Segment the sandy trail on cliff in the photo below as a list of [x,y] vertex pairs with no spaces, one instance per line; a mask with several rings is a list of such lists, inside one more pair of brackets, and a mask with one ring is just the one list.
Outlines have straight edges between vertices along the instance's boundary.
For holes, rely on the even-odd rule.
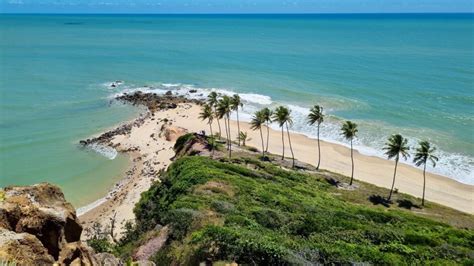
[[[179,108],[156,112],[154,116],[148,115],[142,125],[134,127],[129,135],[116,135],[111,143],[120,151],[136,148],[131,154],[132,165],[127,175],[117,190],[106,202],[80,216],[81,220],[87,228],[95,221],[105,224],[109,223],[109,219],[115,211],[119,235],[125,221],[134,219],[133,208],[138,201],[142,192],[147,190],[153,181],[157,179],[157,173],[169,165],[174,154],[172,148],[175,139],[167,140],[161,133],[165,118],[169,120],[167,124],[180,131],[178,135],[185,132],[179,128],[186,129],[191,132],[209,131],[209,125],[199,119],[200,105],[186,103],[177,105]],[[474,213],[473,203],[474,186],[463,184],[443,176],[427,173],[426,199],[468,213]],[[354,151],[355,179],[360,180],[390,189],[393,174],[394,162],[377,157],[364,155]],[[321,141],[321,168],[345,175],[350,175],[351,168],[350,155],[350,149],[340,145]],[[401,192],[421,197],[423,181],[421,170],[406,164],[401,163],[398,168],[395,187]],[[313,164],[317,161],[317,141],[300,134],[292,133],[291,137],[295,158],[303,162]],[[275,154],[282,154],[281,132],[270,129],[270,137],[269,152]],[[261,147],[259,132],[251,130],[248,123],[240,122],[241,131],[247,132],[251,140],[247,141],[247,146]],[[231,121],[232,138],[237,139],[237,121]],[[291,155],[285,133],[286,155]],[[214,132],[218,131],[217,123],[213,122]]]

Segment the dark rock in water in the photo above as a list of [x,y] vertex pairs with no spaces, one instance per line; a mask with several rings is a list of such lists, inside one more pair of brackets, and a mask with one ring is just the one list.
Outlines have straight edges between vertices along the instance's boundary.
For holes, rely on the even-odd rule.
[[109,86],[115,88],[117,85],[114,83],[113,83]]
[[195,93],[198,91],[196,89],[193,89],[189,90],[189,93]]
[[93,251],[80,241],[82,229],[73,206],[65,200],[64,196],[59,187],[46,183],[36,185],[20,187],[11,186],[0,190],[3,198],[0,202],[0,260],[15,262],[20,265],[40,265],[57,263],[61,265],[94,265]]
[[161,96],[155,93],[145,93],[138,91],[131,94],[124,94],[115,98],[115,99],[123,102],[130,103],[133,105],[142,105],[148,107],[149,110],[153,112],[156,111],[177,108],[177,105],[181,103],[194,103],[198,104],[202,103],[198,100],[191,99],[187,99],[181,96],[173,96],[171,91],[166,92],[165,96]]

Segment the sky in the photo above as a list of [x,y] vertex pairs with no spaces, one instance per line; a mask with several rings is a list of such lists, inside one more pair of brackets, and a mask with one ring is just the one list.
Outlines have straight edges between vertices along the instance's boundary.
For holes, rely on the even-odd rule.
[[0,13],[414,13],[437,12],[474,12],[474,0],[0,0]]

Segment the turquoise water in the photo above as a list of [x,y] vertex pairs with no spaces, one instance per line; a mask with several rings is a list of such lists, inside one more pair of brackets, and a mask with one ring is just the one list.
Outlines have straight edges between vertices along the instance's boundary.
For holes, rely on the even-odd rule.
[[[85,204],[105,193],[110,186],[120,178],[127,165],[127,158],[119,156],[112,160],[92,151],[79,149],[76,144],[79,139],[86,138],[135,115],[136,109],[118,104],[110,104],[110,99],[114,94],[148,85],[165,90],[170,88],[182,92],[192,87],[200,89],[204,94],[212,89],[245,93],[247,114],[265,105],[289,104],[292,108],[295,122],[293,130],[313,135],[315,131],[304,124],[304,116],[312,103],[323,103],[329,115],[322,132],[323,138],[336,142],[343,142],[338,132],[340,120],[352,119],[361,126],[357,146],[363,153],[381,155],[380,147],[389,134],[401,132],[414,142],[419,139],[429,139],[439,147],[441,158],[439,165],[431,171],[447,175],[462,182],[474,184],[473,170],[474,164],[474,18],[472,14],[447,14],[414,15],[304,15],[200,16],[178,15],[171,16],[133,15],[0,15],[0,168],[0,186],[48,181],[56,183],[63,187],[68,198],[77,206]],[[112,90],[107,84],[115,80],[123,80],[124,84]]]

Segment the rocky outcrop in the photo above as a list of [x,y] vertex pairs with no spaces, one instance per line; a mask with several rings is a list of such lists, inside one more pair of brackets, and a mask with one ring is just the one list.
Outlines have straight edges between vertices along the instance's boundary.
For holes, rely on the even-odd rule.
[[164,136],[167,141],[174,141],[180,137],[184,135],[188,132],[186,129],[180,127],[167,125],[162,128],[164,135]]
[[18,233],[1,228],[0,229],[0,261],[22,264],[23,265],[42,265],[47,264],[51,265],[55,262],[54,258],[49,254],[47,249],[43,245],[35,236],[27,233]]
[[140,91],[128,94],[128,92],[116,97],[115,100],[134,105],[146,106],[150,112],[142,115],[130,123],[125,124],[113,130],[107,132],[97,137],[78,141],[79,144],[84,147],[93,144],[98,144],[109,145],[112,138],[118,135],[129,135],[133,127],[140,127],[148,116],[152,115],[153,117],[155,111],[173,109],[177,108],[178,104],[185,103],[192,103],[201,104],[201,100],[192,99],[188,99],[182,96],[174,96],[171,91],[163,96],[153,93],[144,93]]
[[65,201],[64,195],[58,187],[47,183],[21,187],[7,187],[0,191],[1,195],[0,200],[0,260],[10,261],[22,265],[50,264],[55,262],[64,265],[74,264],[85,265],[91,265],[95,264],[92,251],[84,244],[80,240],[82,229],[76,216],[75,210],[71,204]]
[[94,256],[98,264],[98,265],[105,266],[119,266],[124,265],[123,261],[120,261],[122,260],[116,258],[113,254],[107,253],[99,253]]
[[145,93],[138,91],[130,94],[125,93],[115,98],[120,101],[134,105],[139,105],[146,106],[152,112],[162,110],[172,109],[176,108],[178,104],[183,103],[192,103],[201,104],[201,100],[189,99],[182,96],[174,96],[172,92],[168,91],[164,96],[159,95],[155,93]]
[[135,259],[139,261],[147,260],[163,247],[168,239],[170,231],[169,227],[165,226],[160,230],[159,235],[155,237],[150,239],[144,244],[139,247],[136,252],[134,256]]
[[173,148],[175,153],[174,159],[182,157],[186,155],[194,155],[198,154],[202,155],[206,155],[210,154],[209,148],[209,144],[206,137],[200,134],[194,133],[189,133],[179,137],[176,142]]

